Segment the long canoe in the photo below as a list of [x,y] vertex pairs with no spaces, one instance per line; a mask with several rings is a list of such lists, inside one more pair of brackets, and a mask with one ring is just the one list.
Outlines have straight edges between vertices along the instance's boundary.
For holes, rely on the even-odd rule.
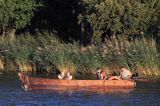
[[54,90],[56,88],[61,88],[65,87],[66,89],[66,87],[73,88],[71,87],[86,88],[103,88],[107,89],[108,88],[125,89],[131,89],[135,87],[136,85],[135,81],[129,80],[63,80],[55,79],[39,78],[32,77],[25,75],[24,75],[20,73],[18,73],[19,78],[22,84],[23,89],[28,90]]

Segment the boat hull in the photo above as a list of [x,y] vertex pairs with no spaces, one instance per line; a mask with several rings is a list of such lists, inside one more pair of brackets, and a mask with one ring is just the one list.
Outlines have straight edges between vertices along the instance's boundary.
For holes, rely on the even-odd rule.
[[46,90],[47,89],[51,90],[57,88],[55,89],[60,88],[72,88],[76,87],[81,88],[106,88],[104,89],[111,88],[128,89],[133,88],[137,85],[136,84],[134,81],[128,80],[64,80],[54,79],[40,78],[36,78],[23,75],[21,75],[20,78],[21,81],[24,89],[27,90],[38,90],[42,89]]

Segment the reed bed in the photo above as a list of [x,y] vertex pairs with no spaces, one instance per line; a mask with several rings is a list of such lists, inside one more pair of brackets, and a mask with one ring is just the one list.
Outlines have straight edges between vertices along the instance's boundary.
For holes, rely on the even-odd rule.
[[117,38],[112,38],[104,43],[99,43],[91,45],[84,47],[77,43],[64,43],[55,37],[57,35],[54,33],[49,33],[45,32],[43,33],[38,33],[37,36],[31,36],[28,34],[23,35],[19,35],[14,41],[9,41],[8,39],[0,38],[1,42],[0,43],[0,70],[7,71],[14,71],[18,70],[24,72],[35,72],[35,73],[39,72],[52,73],[58,70],[60,72],[64,71],[74,74],[81,73],[79,74],[90,73],[95,73],[96,67],[100,67],[104,70],[111,74],[119,74],[119,66],[124,65],[132,71],[132,73],[137,73],[141,76],[160,76],[160,54],[157,50],[156,44],[154,39],[149,39],[143,38],[140,40],[128,41],[127,39]]

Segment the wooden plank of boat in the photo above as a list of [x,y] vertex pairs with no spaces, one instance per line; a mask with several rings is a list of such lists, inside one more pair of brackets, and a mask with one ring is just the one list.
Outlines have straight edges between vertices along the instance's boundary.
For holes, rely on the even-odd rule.
[[88,87],[93,87],[91,88],[95,87],[116,88],[122,89],[121,88],[125,89],[134,88],[136,85],[135,81],[129,80],[64,80],[54,79],[40,78],[28,77],[30,76],[23,75],[19,73],[20,74],[18,74],[22,83],[24,89],[29,90],[47,89],[54,89],[58,87],[83,87],[81,88]]

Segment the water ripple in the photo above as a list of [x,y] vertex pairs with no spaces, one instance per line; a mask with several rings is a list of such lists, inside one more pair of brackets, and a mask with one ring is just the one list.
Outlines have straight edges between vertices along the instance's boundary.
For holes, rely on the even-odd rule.
[[104,91],[101,92],[99,91],[81,90],[75,91],[71,90],[65,91],[60,90],[44,91],[25,91],[21,88],[17,78],[8,78],[7,76],[7,79],[1,78],[0,85],[0,106],[158,106],[160,103],[160,84],[159,80],[155,81],[156,82],[142,83],[144,82],[137,83],[137,88],[134,90],[129,91],[119,90],[112,90],[108,92]]

